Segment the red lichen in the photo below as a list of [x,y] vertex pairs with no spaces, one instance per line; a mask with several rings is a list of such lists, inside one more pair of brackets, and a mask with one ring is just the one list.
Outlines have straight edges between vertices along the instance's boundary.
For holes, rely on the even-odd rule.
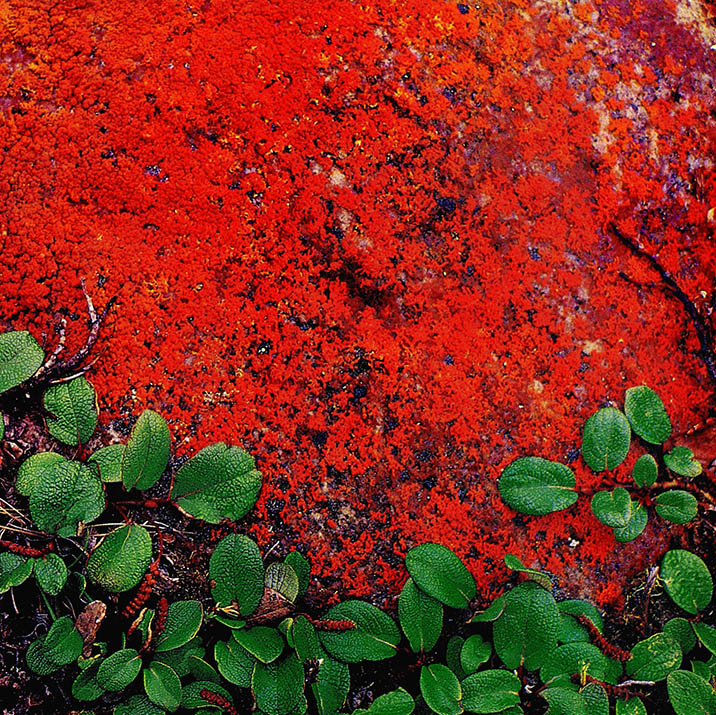
[[[610,564],[616,544],[610,531],[590,518],[587,499],[568,512],[519,522],[498,497],[494,483],[507,462],[529,453],[570,462],[587,491],[600,483],[575,454],[585,417],[606,401],[620,403],[626,385],[645,382],[661,393],[679,431],[707,413],[705,372],[693,353],[699,346],[679,306],[660,291],[650,268],[612,240],[605,228],[611,221],[657,256],[695,302],[709,300],[716,269],[708,210],[715,205],[713,56],[707,23],[685,19],[674,1],[587,0],[579,5],[497,0],[459,4],[433,0],[376,3],[172,2],[135,5],[86,3],[71,10],[45,0],[8,1],[2,11],[0,102],[2,323],[48,335],[58,309],[82,316],[81,277],[99,305],[119,295],[95,376],[105,421],[153,407],[168,417],[180,456],[220,439],[242,444],[254,453],[267,480],[251,531],[264,547],[277,537],[310,545],[314,574],[355,595],[395,595],[406,549],[422,540],[439,540],[467,559],[483,595],[503,576],[502,555],[510,550],[566,579],[578,571],[598,579],[627,579],[666,546],[664,526],[652,523],[639,541],[620,546],[621,564]],[[587,584],[583,588],[603,603],[620,597],[621,589]],[[628,479],[627,463],[615,475]]]

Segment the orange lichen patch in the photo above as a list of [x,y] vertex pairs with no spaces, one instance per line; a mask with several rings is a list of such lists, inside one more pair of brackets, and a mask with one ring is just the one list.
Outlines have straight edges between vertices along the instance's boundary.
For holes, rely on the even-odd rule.
[[[613,564],[614,538],[589,516],[586,498],[568,513],[538,519],[517,517],[500,500],[494,486],[502,468],[519,455],[534,454],[571,463],[583,488],[594,489],[602,478],[583,467],[577,452],[584,419],[601,404],[621,403],[625,386],[646,382],[661,394],[679,431],[709,411],[708,387],[693,332],[678,303],[653,286],[658,276],[604,230],[611,221],[655,255],[696,302],[711,296],[716,268],[708,212],[716,203],[716,175],[713,169],[713,52],[674,2],[608,0],[569,4],[521,0],[376,2],[163,2],[146,7],[91,3],[68,12],[53,3],[7,2],[2,13],[0,104],[3,322],[49,334],[58,309],[81,315],[80,278],[85,278],[98,305],[116,293],[120,298],[94,379],[107,420],[119,410],[126,419],[150,405],[168,417],[180,456],[220,439],[241,443],[255,454],[267,479],[252,530],[264,546],[278,538],[308,547],[316,573],[337,591],[393,596],[404,575],[399,561],[410,545],[432,538],[464,555],[486,594],[508,549],[564,578],[580,571],[594,579],[582,588],[604,603],[620,596],[618,585],[666,547],[666,530],[655,521],[641,542],[619,547],[620,565]],[[630,476],[626,464],[614,476],[623,482]]]

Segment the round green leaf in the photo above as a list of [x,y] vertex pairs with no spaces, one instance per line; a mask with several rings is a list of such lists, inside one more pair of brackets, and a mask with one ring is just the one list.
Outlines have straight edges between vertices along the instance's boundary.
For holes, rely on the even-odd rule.
[[219,672],[228,681],[242,688],[247,688],[251,686],[251,679],[256,659],[235,641],[231,639],[227,642],[217,642],[214,651],[214,655]]
[[667,675],[667,690],[670,702],[677,715],[712,715],[714,711],[714,692],[709,683],[697,674],[683,670],[676,670]]
[[648,519],[647,511],[643,504],[635,500],[632,503],[632,510],[631,517],[627,525],[622,528],[613,528],[614,534],[616,540],[622,543],[631,541],[637,538],[645,529]]
[[[316,682],[312,684],[312,690],[317,706],[319,715],[333,715],[342,708],[350,689],[350,675],[348,665],[327,656],[321,658],[316,678]],[[370,713],[374,712],[371,707]]]
[[694,615],[711,603],[713,592],[713,582],[710,572],[701,558],[690,552],[683,550],[671,550],[665,554],[661,564],[661,578],[668,594],[676,604],[689,613]]
[[293,568],[285,563],[278,562],[274,562],[267,567],[265,577],[265,587],[273,590],[280,594],[289,601],[295,602],[299,592],[299,582],[298,577]]
[[192,710],[216,707],[203,698],[200,693],[204,690],[220,695],[228,701],[233,704],[233,699],[230,693],[220,685],[212,681],[206,680],[199,680],[190,683],[183,687],[181,705],[182,709]]
[[216,443],[203,449],[177,471],[170,497],[175,500],[180,509],[190,516],[212,523],[218,523],[224,519],[239,520],[254,506],[260,490],[262,481],[261,473],[256,469],[253,457],[242,449],[222,443]]
[[702,470],[701,464],[694,458],[693,451],[683,446],[676,446],[671,451],[664,455],[664,462],[668,469],[677,474],[689,478],[693,478],[701,474]]
[[548,713],[550,715],[590,715],[584,697],[579,693],[564,687],[553,687],[545,689],[541,694],[547,701],[550,707]]
[[591,505],[592,511],[597,519],[606,525],[615,528],[623,528],[627,526],[632,517],[632,501],[629,493],[625,488],[617,487],[612,492],[604,491],[600,491],[594,494],[591,501]]
[[435,664],[428,666],[422,666],[420,676],[420,690],[426,704],[438,715],[458,715],[464,711],[460,703],[462,696],[462,689],[460,683],[454,673],[444,665]]
[[634,679],[655,681],[664,680],[671,671],[679,668],[682,660],[682,653],[679,644],[672,638],[664,633],[658,633],[638,643],[631,650],[633,658],[626,663],[626,673]]
[[300,703],[303,694],[304,676],[303,668],[295,656],[291,654],[281,660],[266,664],[257,661],[252,675],[251,688],[258,708],[267,715],[288,715]]
[[647,386],[643,385],[627,389],[625,397],[625,413],[635,433],[647,442],[653,444],[661,444],[669,438],[672,428],[671,423],[662,401],[654,391]]
[[574,616],[581,615],[587,616],[598,630],[601,633],[603,629],[603,621],[601,615],[594,605],[584,600],[570,599],[558,602],[558,608],[561,614],[560,627],[558,639],[561,643],[576,642],[589,642],[590,637],[585,627],[578,623]]
[[77,659],[82,652],[83,644],[82,637],[69,617],[61,617],[54,621],[46,634],[37,639],[31,644],[26,653],[26,661],[29,668],[40,676],[48,675]]
[[114,711],[114,715],[164,715],[164,710],[155,705],[144,695],[136,695],[131,697],[127,703],[118,705]]
[[46,418],[48,430],[53,437],[63,443],[76,446],[87,442],[96,428],[98,417],[95,391],[90,382],[83,377],[79,377],[51,386],[44,394],[44,408],[52,415]]
[[620,411],[614,408],[602,408],[589,418],[585,424],[582,441],[582,455],[585,461],[592,470],[597,471],[612,470],[622,463],[626,457],[630,444],[630,429],[628,420]]
[[442,545],[434,543],[425,543],[408,550],[405,561],[407,570],[419,589],[446,605],[455,608],[466,608],[476,594],[476,587],[474,579],[461,560],[448,548]]
[[122,482],[122,477],[121,468],[125,445],[123,444],[112,444],[96,450],[86,461],[96,464],[102,481],[107,483]]
[[462,703],[467,711],[480,714],[489,713],[496,713],[517,705],[520,701],[521,682],[517,676],[509,671],[492,669],[470,675],[462,681],[463,698]]
[[97,672],[96,679],[98,684],[107,691],[119,691],[131,684],[139,674],[142,663],[141,658],[135,649],[129,648],[114,653],[102,661]]
[[653,486],[657,479],[658,473],[658,467],[656,461],[653,456],[646,454],[638,458],[634,465],[632,473],[632,477],[637,486],[642,487],[649,487]]
[[94,520],[104,511],[105,505],[104,489],[97,473],[83,464],[69,461],[55,464],[51,469],[43,473],[42,479],[35,487],[29,497],[29,509],[33,520],[39,529],[48,533],[56,533],[62,536],[73,536],[77,534],[80,524],[86,524]]
[[398,610],[400,624],[413,652],[417,653],[430,651],[435,646],[442,630],[443,616],[443,607],[441,603],[418,588],[410,577],[406,582],[399,597]]
[[109,533],[92,552],[87,563],[87,575],[94,582],[111,592],[124,592],[136,586],[144,575],[151,561],[152,553],[152,538],[144,527],[134,524],[128,524]]
[[43,363],[44,353],[37,341],[26,331],[13,331],[0,334],[0,394],[20,384],[34,375]]
[[400,632],[392,618],[371,604],[363,601],[350,600],[338,604],[330,609],[325,615],[325,619],[334,620],[349,620],[357,625],[354,629],[339,631],[321,631],[319,635],[323,647],[336,659],[349,663],[367,660],[377,661],[395,656],[400,638]]
[[253,656],[263,663],[269,663],[275,660],[280,656],[284,649],[285,641],[283,637],[277,629],[265,626],[257,626],[247,629],[241,629],[232,631],[232,637]]
[[299,587],[298,597],[304,596],[310,581],[310,563],[303,555],[296,551],[292,551],[284,558],[284,563],[291,567],[298,577]]
[[587,707],[587,711],[588,715],[609,715],[610,710],[609,705],[609,699],[602,685],[595,683],[589,683],[579,691]]
[[56,596],[64,586],[67,580],[68,572],[67,567],[59,555],[52,553],[35,560],[33,566],[34,574],[41,589],[49,595]]
[[209,575],[213,583],[212,596],[220,608],[226,608],[234,604],[234,609],[243,617],[250,615],[256,609],[264,593],[264,569],[259,550],[255,542],[245,536],[237,534],[229,534],[220,541],[210,558]]
[[492,647],[489,641],[484,641],[482,637],[477,634],[473,634],[466,639],[462,647],[460,654],[460,661],[463,672],[469,675],[476,672],[480,666],[489,660],[492,652]]
[[31,575],[33,568],[33,561],[14,553],[8,552],[4,552],[0,554],[0,594],[4,593],[11,588],[18,586],[24,582]]
[[495,622],[493,628],[493,644],[498,655],[509,669],[516,669],[524,664],[528,670],[535,670],[539,668],[556,645],[561,626],[560,614],[556,602],[550,593],[535,583],[527,581],[519,585],[506,594],[506,606],[501,616]]
[[41,452],[31,456],[22,463],[18,471],[16,479],[15,488],[21,494],[29,497],[35,489],[37,485],[41,483],[57,464],[67,461],[63,456],[54,452]]
[[523,457],[516,460],[506,467],[498,480],[498,489],[505,502],[514,510],[524,514],[540,516],[567,508],[577,501],[576,480],[573,472],[567,466],[537,457]]
[[147,696],[154,704],[171,712],[177,709],[181,701],[182,691],[180,679],[172,668],[158,661],[152,661],[148,667],[143,670],[144,689]]
[[124,450],[121,465],[121,474],[124,487],[128,490],[134,488],[141,490],[148,489],[156,483],[168,465],[171,437],[166,421],[154,411],[147,409],[140,416],[133,428]]
[[415,702],[412,696],[403,688],[398,689],[380,696],[374,700],[368,712],[371,715],[411,715],[415,707]]
[[657,514],[666,520],[674,523],[681,524],[687,523],[697,516],[698,508],[698,503],[696,498],[691,494],[682,490],[671,490],[658,495],[655,500]]
[[693,623],[692,626],[694,632],[701,644],[713,654],[716,654],[716,629],[704,623]]
[[203,607],[199,601],[190,600],[172,602],[168,607],[165,629],[155,642],[155,652],[159,653],[181,647],[190,641],[197,635],[203,619]]
[[666,634],[674,639],[681,647],[682,653],[686,654],[696,646],[697,639],[691,624],[688,620],[680,617],[670,619],[665,623],[663,629]]

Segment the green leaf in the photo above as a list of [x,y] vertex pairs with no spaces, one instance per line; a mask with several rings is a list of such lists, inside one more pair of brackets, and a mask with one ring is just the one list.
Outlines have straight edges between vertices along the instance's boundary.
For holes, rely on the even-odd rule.
[[114,483],[122,481],[122,474],[121,470],[122,462],[125,446],[124,444],[112,444],[96,450],[86,461],[96,464],[100,475],[101,481],[105,483]]
[[406,582],[399,597],[398,610],[400,624],[413,652],[417,653],[430,651],[436,644],[442,630],[443,614],[443,607],[441,603],[418,588],[410,577]]
[[632,473],[632,478],[638,487],[650,487],[654,485],[657,479],[658,473],[658,467],[656,461],[652,455],[644,454],[635,462]]
[[114,711],[114,715],[164,715],[164,710],[155,705],[144,695],[136,695],[131,697],[127,703],[118,705]]
[[106,690],[97,682],[96,677],[98,668],[96,665],[88,668],[81,671],[73,682],[71,690],[73,698],[82,701],[89,701],[94,700],[102,696]]
[[625,412],[633,430],[640,437],[650,444],[661,444],[669,438],[672,428],[671,423],[662,401],[654,391],[645,385],[627,388],[625,398]]
[[221,679],[216,669],[208,662],[204,658],[197,655],[190,655],[187,660],[190,675],[198,681],[209,681],[219,683]]
[[493,629],[493,642],[496,652],[508,668],[515,669],[524,664],[528,670],[536,670],[541,666],[550,652],[555,648],[561,625],[560,615],[555,601],[551,594],[535,583],[527,581],[519,585],[506,594],[506,607],[500,618],[495,621]]
[[380,696],[374,700],[368,712],[371,715],[411,715],[415,707],[415,702],[412,696],[403,688],[398,689]]
[[609,699],[602,685],[595,683],[589,683],[579,691],[587,707],[587,711],[588,715],[609,715],[610,710],[609,705]]
[[22,463],[18,471],[15,486],[16,490],[21,494],[29,497],[38,485],[43,482],[57,464],[68,461],[63,456],[54,452],[41,452],[31,456]]
[[707,663],[702,661],[692,660],[690,664],[692,672],[693,672],[708,681],[712,680],[711,679],[711,671]]
[[481,665],[488,661],[492,653],[492,647],[489,641],[484,641],[482,637],[477,634],[473,634],[466,639],[462,647],[460,654],[460,664],[465,674],[469,675],[475,673]]
[[579,675],[585,673],[598,680],[608,681],[611,666],[610,661],[595,645],[585,642],[571,642],[558,647],[549,653],[547,659],[540,670],[540,677],[543,682],[547,683],[563,676]]
[[304,663],[321,657],[323,650],[320,644],[315,628],[305,616],[299,615],[295,619],[291,627],[291,631],[294,643],[294,648],[297,656],[302,663]]
[[622,528],[614,528],[613,530],[616,541],[623,543],[631,541],[637,538],[645,529],[648,519],[647,510],[641,502],[634,500],[631,503],[632,508],[631,517],[627,525]]
[[227,642],[217,642],[214,651],[214,655],[220,674],[228,681],[242,688],[247,688],[251,686],[251,679],[256,659],[235,641],[231,639]]
[[628,452],[630,444],[630,427],[626,417],[617,409],[608,407],[599,410],[587,420],[584,428],[582,442],[582,455],[585,461],[592,470],[597,471],[612,470],[624,461]]
[[454,673],[444,665],[435,664],[428,666],[422,666],[420,676],[420,690],[426,704],[438,715],[458,715],[464,711],[460,703],[462,696],[462,689],[460,683]]
[[693,623],[692,626],[694,632],[701,644],[713,654],[716,655],[716,629],[704,623]]
[[663,629],[666,634],[674,639],[681,647],[682,653],[686,654],[696,646],[697,639],[691,624],[688,620],[680,617],[670,619],[665,623]]
[[690,478],[694,478],[702,473],[702,465],[694,457],[693,451],[683,446],[676,446],[669,452],[664,455],[664,462],[668,469],[677,474],[683,476]]
[[0,594],[4,593],[11,588],[21,585],[32,574],[33,566],[33,561],[14,553],[8,552],[0,553]]
[[80,524],[86,524],[97,518],[105,510],[105,498],[104,489],[97,473],[81,463],[68,461],[59,463],[43,474],[42,481],[36,485],[29,497],[29,509],[33,520],[40,530],[50,533],[56,533],[62,536],[73,536],[77,534]]
[[292,567],[284,563],[278,562],[274,562],[267,567],[265,577],[265,587],[271,589],[280,594],[286,599],[291,602],[295,602],[299,592],[299,582],[298,577]]
[[713,582],[710,572],[701,558],[690,552],[678,549],[667,552],[662,560],[660,575],[668,594],[676,604],[689,613],[694,615],[710,604],[713,593]]
[[45,635],[41,636],[30,645],[26,653],[26,661],[29,668],[38,675],[46,676],[77,659],[82,652],[83,644],[82,637],[70,618],[62,617],[54,621]]
[[20,384],[34,375],[43,363],[44,353],[37,341],[26,331],[13,331],[0,334],[0,394]]
[[477,612],[469,619],[468,623],[479,622],[492,622],[498,619],[504,610],[506,603],[504,596],[499,596],[492,602],[488,608],[481,612]]
[[158,661],[152,661],[148,667],[143,670],[144,689],[149,700],[160,707],[172,712],[179,707],[182,695],[182,689],[180,679],[172,668]]
[[299,587],[298,597],[302,597],[305,593],[308,587],[310,580],[310,563],[303,555],[296,551],[292,551],[285,556],[284,563],[291,567],[298,577]]
[[315,683],[312,684],[312,690],[318,709],[319,715],[334,715],[343,705],[350,689],[350,675],[348,665],[326,656],[321,659]]
[[524,514],[540,516],[567,508],[577,502],[576,479],[571,469],[564,465],[537,457],[523,457],[515,460],[505,468],[498,481],[498,489],[503,500],[514,510]]
[[232,637],[253,656],[263,663],[269,663],[275,660],[280,656],[284,649],[285,641],[283,637],[277,629],[265,626],[256,626],[252,628],[232,631]]
[[145,490],[154,485],[162,475],[168,464],[171,438],[166,421],[154,411],[147,409],[140,416],[133,428],[124,450],[121,465],[121,474],[124,487],[128,490],[134,488]]
[[465,640],[465,639],[458,635],[453,635],[448,641],[446,645],[446,653],[445,658],[446,664],[453,672],[460,681],[467,675],[462,668],[460,657]]
[[552,585],[552,581],[548,574],[535,569],[529,568],[515,555],[507,553],[504,558],[505,565],[512,570],[527,574],[530,579],[536,582],[546,589],[551,591]]
[[591,501],[591,509],[597,519],[605,525],[615,528],[623,528],[628,525],[632,517],[632,502],[628,491],[624,488],[618,487],[611,492],[605,491],[600,491],[594,494]]
[[685,491],[679,490],[671,490],[660,494],[655,498],[656,506],[655,508],[658,515],[668,521],[679,524],[684,524],[693,519],[697,516],[698,508],[698,503],[695,497],[691,494]]
[[552,687],[543,691],[541,695],[546,699],[550,706],[547,715],[589,715],[586,702],[581,694],[572,690],[562,687]]
[[462,681],[463,699],[462,703],[466,711],[480,714],[487,713],[496,713],[517,705],[520,701],[521,682],[516,675],[505,670],[492,669],[470,675]]
[[301,701],[303,693],[304,677],[303,668],[295,656],[291,654],[284,659],[267,664],[256,661],[252,677],[251,688],[258,708],[267,715],[288,715]]
[[192,657],[203,657],[205,653],[199,637],[196,637],[187,643],[177,648],[155,654],[155,661],[160,662],[170,667],[181,678],[187,676],[190,672],[191,661]]
[[638,643],[631,650],[633,658],[626,663],[627,674],[634,679],[655,681],[664,680],[672,670],[678,669],[682,661],[682,653],[678,642],[664,633],[658,633]]
[[323,618],[331,620],[349,620],[356,624],[356,628],[342,631],[321,631],[319,635],[322,645],[331,656],[346,663],[358,662],[364,660],[376,661],[392,657],[396,654],[401,633],[392,618],[371,604],[363,601],[350,600],[338,604],[329,610]]
[[142,579],[151,561],[152,555],[152,538],[144,527],[134,524],[128,524],[109,533],[91,553],[87,565],[87,574],[90,579],[110,592],[123,592],[135,587]]
[[230,693],[219,684],[209,680],[199,680],[190,683],[183,687],[181,705],[182,709],[186,709],[190,710],[216,707],[203,698],[200,694],[204,689],[221,696],[233,704],[233,699]]
[[262,484],[262,474],[256,469],[253,457],[242,449],[222,443],[217,443],[204,448],[177,471],[171,493],[171,497],[182,511],[193,517],[212,523],[218,523],[224,519],[239,520],[254,506]]
[[34,574],[41,589],[46,593],[55,597],[61,591],[67,581],[68,571],[66,566],[62,559],[56,554],[50,553],[43,557],[35,560],[33,566]]
[[96,679],[98,684],[107,691],[119,691],[130,685],[140,673],[142,663],[141,658],[135,649],[129,648],[114,653],[103,660],[98,669]]
[[86,443],[90,438],[96,428],[98,417],[95,391],[90,382],[83,377],[77,377],[67,382],[63,382],[52,386],[44,394],[44,407],[52,416],[47,418],[47,428],[51,435],[57,440],[66,444],[75,446]]
[[588,617],[601,634],[603,630],[603,621],[601,615],[594,605],[584,600],[570,599],[558,602],[558,608],[561,614],[560,629],[558,639],[561,643],[576,642],[589,642],[590,637],[585,627],[578,623],[574,617],[578,615],[584,615]]
[[670,702],[677,715],[712,715],[714,711],[714,691],[707,681],[696,674],[685,670],[676,670],[667,675],[667,690]]
[[225,608],[233,604],[238,612],[232,615],[248,616],[256,609],[264,593],[264,569],[259,550],[255,542],[245,536],[237,534],[229,534],[220,541],[210,558],[209,575],[213,582],[212,595],[219,608]]
[[155,642],[155,652],[159,653],[181,647],[190,641],[196,636],[203,621],[203,607],[199,601],[190,600],[172,602],[168,609],[165,629]]
[[476,587],[474,579],[461,560],[448,548],[442,545],[434,543],[425,543],[408,550],[405,561],[407,570],[419,589],[446,605],[455,608],[466,608],[476,594]]

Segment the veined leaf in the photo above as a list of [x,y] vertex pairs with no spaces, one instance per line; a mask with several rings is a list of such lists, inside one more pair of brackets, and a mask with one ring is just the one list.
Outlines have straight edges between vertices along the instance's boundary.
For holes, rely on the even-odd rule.
[[671,433],[672,426],[662,401],[654,391],[645,385],[627,388],[625,398],[625,413],[635,433],[647,442],[653,444],[660,444],[667,440]]
[[35,489],[51,472],[57,464],[67,461],[62,455],[54,452],[41,452],[30,456],[22,463],[18,471],[15,486],[17,491],[21,494],[29,497]]
[[142,579],[151,561],[152,553],[152,538],[144,527],[134,524],[128,524],[109,533],[92,552],[87,563],[87,574],[90,579],[110,592],[124,592],[136,586]]
[[690,478],[694,478],[702,473],[702,465],[694,458],[693,451],[683,446],[676,446],[671,451],[664,455],[664,462],[668,469],[676,474]]
[[657,479],[658,473],[658,467],[656,461],[653,456],[646,454],[639,457],[633,467],[632,476],[637,486],[642,487],[650,487],[654,485]]
[[476,587],[474,579],[458,556],[445,546],[433,543],[425,543],[408,550],[405,561],[407,570],[418,588],[442,603],[454,608],[466,608],[476,594]]
[[51,416],[47,418],[47,424],[48,430],[53,437],[63,443],[76,446],[87,442],[96,428],[98,417],[95,391],[90,382],[83,377],[79,377],[51,386],[44,394],[44,406]]
[[220,541],[210,558],[209,571],[210,578],[213,582],[212,595],[219,608],[225,608],[235,604],[236,615],[246,617],[256,609],[264,593],[264,568],[257,545],[248,537],[237,534],[229,534]]
[[443,614],[443,607],[441,603],[419,589],[410,577],[401,591],[398,604],[398,610],[400,625],[407,638],[413,652],[417,653],[430,651],[435,646],[442,630]]
[[505,670],[495,669],[480,672],[470,675],[462,681],[463,698],[462,704],[467,711],[480,714],[501,712],[511,707],[518,705],[520,701],[521,682],[515,674]]
[[454,673],[448,668],[440,663],[428,666],[422,666],[420,676],[420,690],[426,704],[438,715],[459,715],[464,711],[460,702],[462,698],[462,689],[460,683]]
[[685,550],[678,549],[667,552],[662,559],[660,575],[668,594],[677,605],[693,615],[708,606],[713,596],[713,579],[703,560],[696,555]]
[[662,493],[657,496],[655,500],[657,514],[666,520],[674,523],[681,524],[687,523],[696,517],[698,512],[698,503],[696,498],[691,494],[682,490],[672,490]]
[[34,375],[43,363],[44,353],[37,341],[26,331],[13,331],[0,334],[0,394],[17,386]]
[[573,472],[567,466],[537,457],[522,457],[512,462],[502,473],[498,482],[498,489],[505,502],[513,509],[524,514],[540,516],[567,508],[577,501],[576,480]]
[[630,427],[627,418],[618,410],[614,408],[602,408],[589,418],[584,426],[582,445],[582,455],[588,466],[596,472],[613,469],[623,462],[627,455],[630,444]]
[[632,501],[629,493],[625,488],[617,487],[612,492],[604,491],[600,491],[594,494],[591,501],[591,505],[592,511],[597,519],[606,525],[615,528],[623,528],[627,526],[632,517]]
[[171,438],[167,424],[163,417],[148,408],[140,416],[133,428],[124,450],[121,465],[121,471],[123,486],[128,490],[134,488],[141,490],[146,490],[155,484],[161,476],[168,464]]

